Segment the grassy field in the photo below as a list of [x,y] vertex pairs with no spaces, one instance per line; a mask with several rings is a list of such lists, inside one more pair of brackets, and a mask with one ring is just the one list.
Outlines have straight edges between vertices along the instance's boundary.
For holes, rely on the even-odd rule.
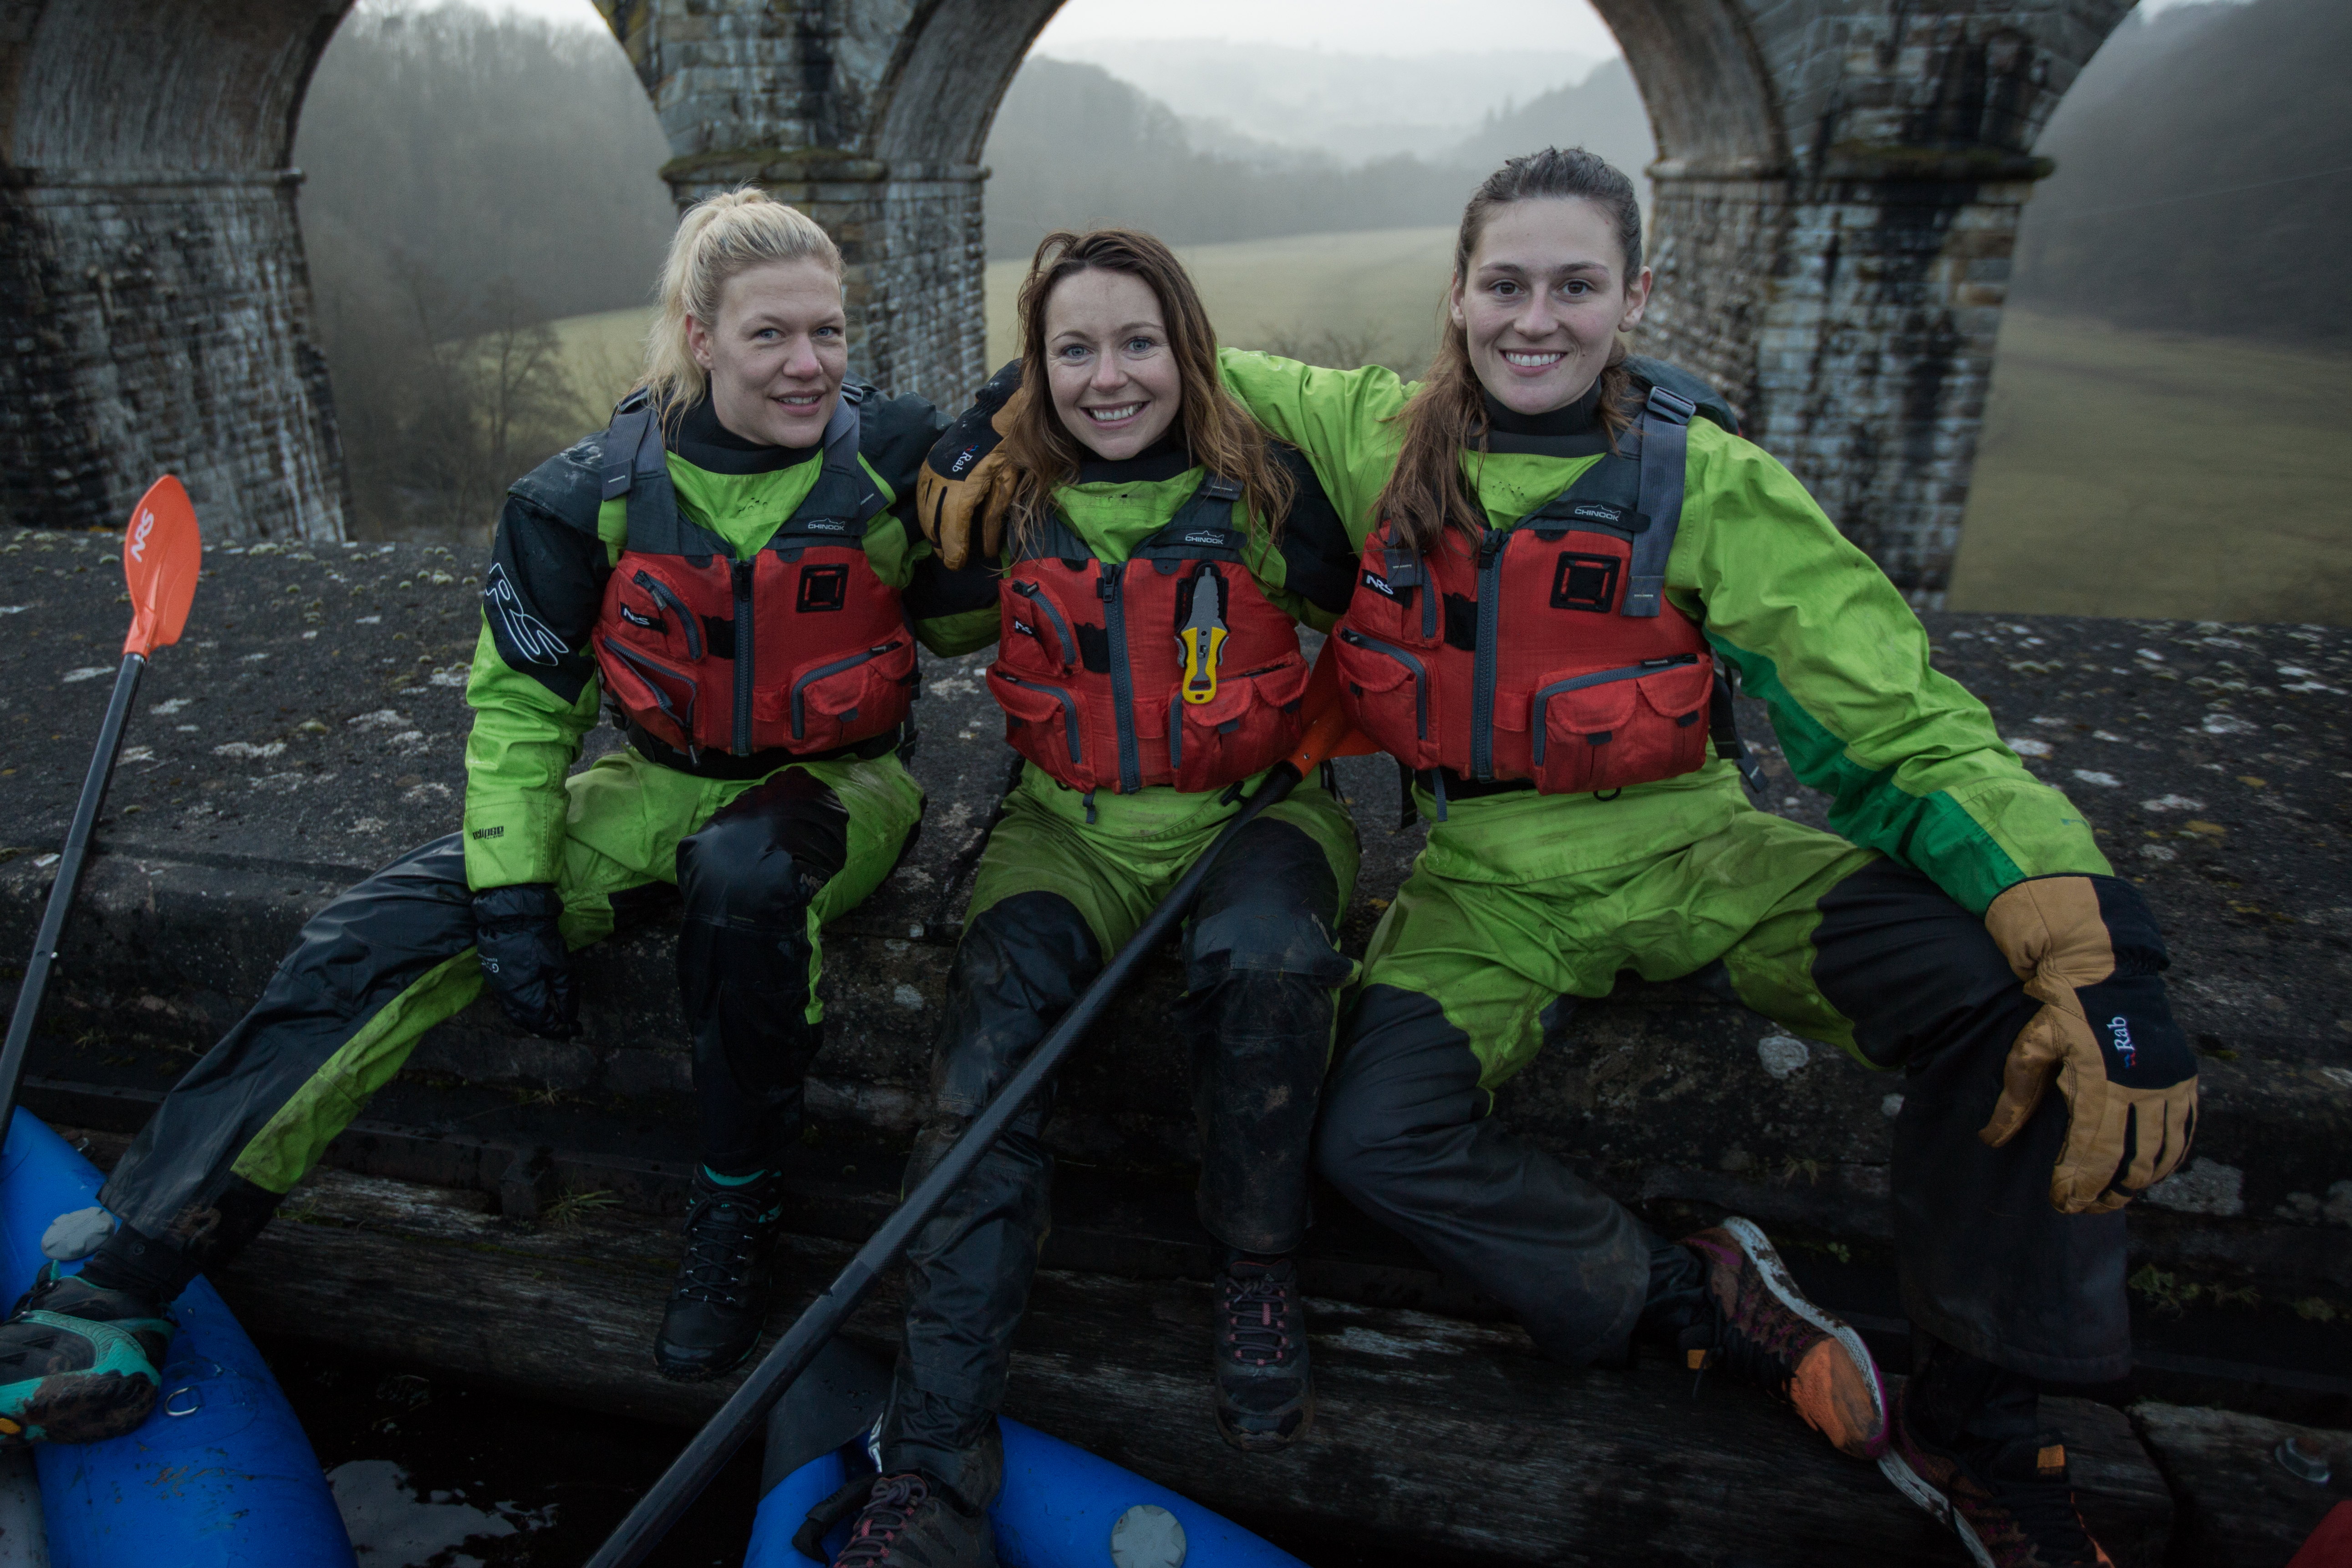
[[[1275,350],[1335,346],[1363,350],[1360,358],[1421,370],[1433,350],[1439,297],[1450,272],[1453,229],[1432,227],[1307,236],[1181,247],[1179,252],[1202,295],[1221,341],[1230,346]],[[1015,294],[1029,265],[1024,259],[989,262],[985,278],[991,366],[1015,356]]]
[[[2340,409],[2352,400],[2352,357],[2124,331],[2011,310],[2007,314],[1950,598],[1955,609],[2352,625],[2352,510],[2336,470]],[[1225,342],[1330,360],[1333,353],[1418,368],[1432,349],[1438,291],[1448,269],[1451,230],[1427,227],[1193,247],[1182,251]],[[633,374],[646,313],[629,310],[559,321],[569,364],[586,393],[617,394]],[[1026,263],[999,260],[986,269],[991,365],[1013,357],[1013,297]]]
[[1949,602],[1957,609],[2352,625],[2352,507],[2343,488],[2341,409],[2352,394],[2352,356],[2305,353],[2251,343],[2126,331],[2011,310],[2007,312]]

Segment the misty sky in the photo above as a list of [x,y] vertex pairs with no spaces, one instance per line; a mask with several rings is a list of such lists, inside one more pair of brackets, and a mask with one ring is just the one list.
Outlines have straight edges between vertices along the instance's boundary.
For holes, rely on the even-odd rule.
[[[1068,0],[1039,40],[1039,48],[1052,54],[1055,45],[1106,39],[1216,37],[1359,53],[1407,56],[1436,51],[1484,52],[1501,49],[1570,50],[1600,57],[1619,53],[1609,29],[1583,0],[1485,0],[1476,9],[1428,4],[1428,0],[1186,0],[1184,5],[1146,8],[1127,0]],[[503,9],[583,26],[603,26],[590,0],[474,0],[487,9]],[[2140,0],[2139,10],[2153,13],[2198,0]],[[364,0],[370,9],[403,8],[407,0]]]

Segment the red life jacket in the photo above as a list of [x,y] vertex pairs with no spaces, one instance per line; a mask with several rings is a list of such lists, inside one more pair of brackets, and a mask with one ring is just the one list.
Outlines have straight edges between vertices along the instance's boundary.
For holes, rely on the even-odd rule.
[[604,436],[604,499],[627,495],[626,542],[606,586],[593,647],[604,687],[635,729],[698,761],[705,749],[743,756],[773,749],[803,755],[832,751],[890,731],[907,718],[916,680],[916,651],[898,593],[873,572],[861,540],[886,500],[858,458],[858,410],[845,395],[826,429],[819,475],[801,505],[752,558],[739,561],[728,542],[685,517],[677,504],[655,412],[640,399],[625,403]]
[[1751,768],[1729,731],[1729,697],[1700,627],[1664,599],[1664,579],[1682,510],[1687,423],[1698,404],[1654,385],[1639,425],[1565,490],[1507,528],[1486,531],[1473,545],[1450,529],[1434,554],[1423,556],[1391,524],[1374,531],[1361,557],[1360,583],[1336,635],[1343,701],[1362,732],[1412,770],[1445,770],[1471,784],[1529,780],[1539,793],[1607,792],[1692,772],[1706,763],[1710,710],[1717,710],[1723,753]]
[[[999,658],[987,672],[989,689],[1007,714],[1007,742],[1054,778],[1076,790],[1133,793],[1157,784],[1192,793],[1217,789],[1252,776],[1288,754],[1305,731],[1301,701],[1309,674],[1292,618],[1266,599],[1244,563],[1237,483],[1210,475],[1167,522],[1119,565],[1107,565],[1061,518],[1027,542],[1002,579]],[[1192,629],[1202,650],[1189,701],[1181,636]]]

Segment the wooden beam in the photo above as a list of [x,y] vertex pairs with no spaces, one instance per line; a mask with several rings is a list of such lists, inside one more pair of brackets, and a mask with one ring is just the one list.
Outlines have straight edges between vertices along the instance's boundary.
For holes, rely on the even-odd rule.
[[[1517,1329],[1323,1300],[1309,1306],[1319,1410],[1313,1437],[1281,1456],[1242,1456],[1223,1447],[1210,1423],[1207,1285],[1049,1271],[1040,1276],[1016,1354],[1007,1411],[1274,1534],[1342,1548],[1415,1549],[1432,1563],[1590,1563],[1639,1551],[1662,1560],[1712,1563],[1727,1556],[1807,1568],[1965,1562],[1958,1548],[1887,1487],[1873,1467],[1843,1459],[1759,1391],[1656,1365],[1572,1371],[1543,1360]],[[649,1345],[678,1252],[674,1221],[559,1203],[535,1224],[490,1214],[488,1196],[328,1172],[299,1189],[286,1213],[215,1282],[250,1328],[433,1366],[634,1421],[694,1424],[711,1412],[733,1384],[672,1384],[653,1372]],[[2171,1497],[2121,1414],[2089,1403],[2052,1400],[2047,1416],[2066,1430],[2086,1509],[2119,1565],[2158,1562],[2171,1521]],[[778,1299],[797,1306],[831,1277],[851,1249],[837,1240],[792,1237],[779,1259]],[[890,1279],[855,1321],[852,1338],[888,1354],[902,1298]]]

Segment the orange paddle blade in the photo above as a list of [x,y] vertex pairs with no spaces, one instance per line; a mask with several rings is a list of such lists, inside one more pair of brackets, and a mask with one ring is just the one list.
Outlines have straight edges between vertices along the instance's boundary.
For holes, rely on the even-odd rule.
[[1311,673],[1302,701],[1309,719],[1307,731],[1289,761],[1302,779],[1309,777],[1325,761],[1337,757],[1376,754],[1379,749],[1352,726],[1341,702],[1333,640],[1327,640]]
[[197,521],[184,489],[174,476],[159,478],[134,508],[125,535],[123,563],[133,615],[123,652],[145,657],[179,640],[188,615],[201,563],[201,541]]

